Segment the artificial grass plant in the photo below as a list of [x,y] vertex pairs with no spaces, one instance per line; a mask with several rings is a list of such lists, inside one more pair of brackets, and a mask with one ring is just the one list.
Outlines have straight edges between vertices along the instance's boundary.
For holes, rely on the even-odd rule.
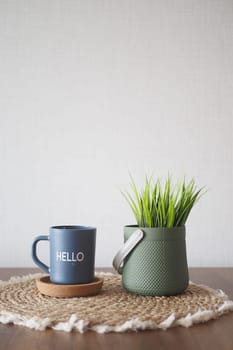
[[124,196],[133,212],[139,227],[172,227],[185,225],[187,219],[193,206],[201,196],[203,188],[197,188],[193,179],[187,183],[186,183],[185,179],[179,180],[173,187],[170,175],[168,176],[163,185],[160,180],[153,181],[147,177],[146,177],[144,186],[140,193],[132,176],[131,177],[131,186],[132,194],[128,191],[122,192],[123,196]]

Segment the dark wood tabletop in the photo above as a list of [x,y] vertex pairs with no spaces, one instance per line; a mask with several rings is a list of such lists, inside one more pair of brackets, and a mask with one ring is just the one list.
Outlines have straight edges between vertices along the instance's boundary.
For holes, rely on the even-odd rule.
[[[27,349],[34,350],[42,350],[54,349],[58,350],[71,349],[83,349],[87,350],[92,349],[115,350],[148,350],[152,349],[159,350],[163,349],[167,350],[171,349],[188,350],[233,350],[233,312],[222,316],[218,319],[209,321],[205,323],[196,325],[189,328],[179,327],[171,328],[165,331],[161,330],[125,333],[118,333],[98,334],[94,332],[87,332],[83,334],[75,332],[68,333],[60,331],[47,330],[45,331],[37,331],[18,326],[0,324],[0,350],[23,350]],[[190,268],[190,278],[193,282],[205,284],[217,289],[222,289],[233,301],[233,268]],[[0,280],[6,280],[12,276],[18,276],[39,271],[37,269],[13,268],[0,268]],[[98,269],[102,271],[107,269]]]

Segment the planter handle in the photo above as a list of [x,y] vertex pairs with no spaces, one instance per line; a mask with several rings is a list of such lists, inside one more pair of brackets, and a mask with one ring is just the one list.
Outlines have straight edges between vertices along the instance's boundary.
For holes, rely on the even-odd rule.
[[113,267],[117,270],[119,274],[122,274],[123,268],[122,266],[121,266],[124,260],[136,246],[143,238],[144,237],[144,233],[142,230],[138,229],[137,230],[133,232],[133,233],[127,240],[123,246],[118,252],[115,256],[113,260]]

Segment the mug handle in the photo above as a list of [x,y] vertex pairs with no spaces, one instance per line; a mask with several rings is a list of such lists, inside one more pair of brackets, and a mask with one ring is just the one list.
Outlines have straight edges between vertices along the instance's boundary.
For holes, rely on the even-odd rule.
[[120,249],[116,255],[113,260],[113,266],[118,273],[121,274],[122,274],[123,270],[123,267],[121,266],[124,260],[136,246],[143,238],[144,237],[144,233],[142,230],[138,229],[137,230],[133,232],[133,233],[127,240],[124,244],[122,248]]
[[50,274],[49,267],[42,262],[41,262],[37,256],[37,245],[39,241],[44,240],[48,240],[49,242],[49,236],[47,235],[41,235],[37,237],[36,237],[33,242],[32,245],[32,258],[35,264],[37,265],[42,269],[49,274],[49,272]]

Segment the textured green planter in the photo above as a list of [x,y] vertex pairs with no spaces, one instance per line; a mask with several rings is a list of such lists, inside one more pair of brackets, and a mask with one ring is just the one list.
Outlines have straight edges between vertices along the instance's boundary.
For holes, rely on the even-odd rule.
[[[180,227],[166,228],[138,228],[144,232],[144,237],[129,254],[124,261],[122,273],[122,281],[124,288],[131,292],[143,295],[160,296],[169,296],[178,294],[185,290],[188,285],[189,278],[188,271],[186,253],[185,230],[185,226]],[[124,226],[124,240],[127,241],[128,239],[139,226]]]

